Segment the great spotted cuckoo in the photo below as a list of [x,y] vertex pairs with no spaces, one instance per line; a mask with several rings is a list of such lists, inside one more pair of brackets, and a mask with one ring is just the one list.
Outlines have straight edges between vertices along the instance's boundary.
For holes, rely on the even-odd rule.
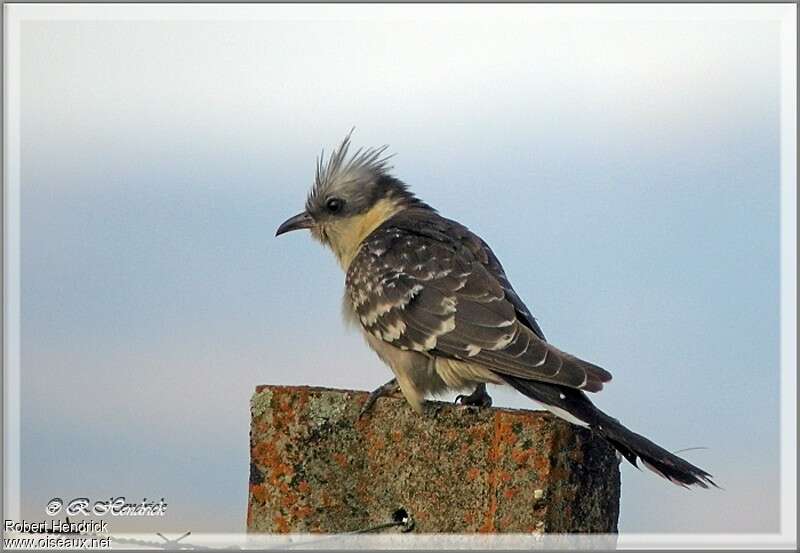
[[514,290],[499,261],[485,241],[458,222],[443,217],[433,208],[416,197],[403,182],[391,175],[385,147],[361,149],[349,157],[350,134],[327,159],[318,158],[315,181],[303,212],[281,224],[276,235],[299,229],[309,229],[313,237],[332,249],[345,272],[344,316],[360,328],[368,344],[391,369],[396,378],[374,391],[364,408],[368,409],[379,396],[399,390],[416,411],[421,412],[425,396],[451,391],[475,390],[459,399],[466,405],[491,405],[485,384],[507,384],[574,424],[588,427],[611,443],[619,453],[636,466],[638,459],[658,474],[679,485],[715,486],[710,474],[630,430],[595,406],[585,392],[599,392],[612,376],[602,368],[560,350],[548,343],[535,318]]

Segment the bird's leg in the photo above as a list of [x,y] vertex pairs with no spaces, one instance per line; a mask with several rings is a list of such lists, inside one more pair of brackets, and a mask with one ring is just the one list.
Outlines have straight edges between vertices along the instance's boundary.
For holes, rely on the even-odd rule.
[[476,386],[474,393],[467,395],[458,395],[455,400],[455,403],[468,406],[485,407],[490,407],[492,404],[492,399],[487,392],[485,383],[481,383]]
[[363,417],[373,406],[377,400],[381,397],[394,394],[401,391],[396,379],[393,379],[380,386],[370,393],[359,414],[359,418]]

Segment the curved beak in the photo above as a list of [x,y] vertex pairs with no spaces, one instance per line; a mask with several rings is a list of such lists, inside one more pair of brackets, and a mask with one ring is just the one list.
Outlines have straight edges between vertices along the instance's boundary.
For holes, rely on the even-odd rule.
[[276,236],[292,231],[311,228],[314,223],[313,219],[307,212],[303,212],[288,219],[279,226],[276,232]]

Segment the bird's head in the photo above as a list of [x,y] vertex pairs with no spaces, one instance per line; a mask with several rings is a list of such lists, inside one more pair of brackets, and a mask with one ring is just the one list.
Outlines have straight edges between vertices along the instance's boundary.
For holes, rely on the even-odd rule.
[[391,156],[385,155],[387,146],[357,150],[352,156],[347,156],[350,145],[350,133],[325,161],[324,152],[317,161],[315,180],[306,202],[305,211],[287,220],[277,228],[276,236],[295,230],[309,229],[313,237],[332,249],[346,270],[364,238],[393,215],[410,207],[427,207],[408,190],[405,184],[390,175],[388,161]]

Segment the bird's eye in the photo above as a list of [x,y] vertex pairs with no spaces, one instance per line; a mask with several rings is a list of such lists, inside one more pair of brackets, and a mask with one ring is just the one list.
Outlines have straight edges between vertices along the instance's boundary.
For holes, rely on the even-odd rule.
[[335,214],[341,211],[344,205],[343,199],[335,198],[329,198],[326,203],[326,208],[330,213]]

